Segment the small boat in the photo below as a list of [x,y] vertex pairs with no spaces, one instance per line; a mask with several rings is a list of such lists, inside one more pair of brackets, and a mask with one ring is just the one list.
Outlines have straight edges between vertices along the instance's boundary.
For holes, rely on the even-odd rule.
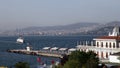
[[15,41],[18,43],[24,43],[24,39],[21,37],[20,37]]

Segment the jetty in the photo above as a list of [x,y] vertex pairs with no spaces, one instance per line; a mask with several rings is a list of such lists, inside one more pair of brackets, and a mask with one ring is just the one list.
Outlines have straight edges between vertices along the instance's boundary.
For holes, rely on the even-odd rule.
[[73,48],[72,48],[68,50],[67,48],[59,48],[59,51],[57,47],[49,48],[51,47],[44,47],[43,49],[39,50],[32,50],[32,48],[28,46],[27,45],[26,49],[19,49],[7,50],[7,52],[15,53],[20,54],[32,55],[37,56],[46,56],[51,57],[62,58],[66,55],[69,55],[71,52],[77,50]]
[[63,56],[66,54],[62,54],[53,52],[48,52],[35,50],[28,51],[24,49],[18,49],[16,50],[8,50],[8,52],[21,54],[31,55],[40,56],[48,56],[52,57],[63,58]]

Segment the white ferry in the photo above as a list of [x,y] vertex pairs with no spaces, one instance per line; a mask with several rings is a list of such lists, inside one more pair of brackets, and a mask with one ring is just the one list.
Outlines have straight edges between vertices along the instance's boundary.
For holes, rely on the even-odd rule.
[[21,37],[20,37],[15,41],[18,43],[24,43],[24,39]]

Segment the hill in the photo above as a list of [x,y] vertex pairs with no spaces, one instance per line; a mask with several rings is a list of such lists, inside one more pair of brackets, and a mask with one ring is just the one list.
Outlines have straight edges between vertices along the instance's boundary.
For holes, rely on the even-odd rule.
[[93,30],[86,33],[81,33],[81,34],[94,35],[108,35],[108,33],[112,31],[115,26],[120,26],[120,22],[119,21],[116,21],[112,22],[105,24],[101,26],[99,26],[101,27],[97,29],[97,28]]
[[52,36],[51,35],[53,36],[60,35],[107,35],[108,33],[108,32],[112,31],[113,27],[117,25],[118,26],[120,26],[120,22],[118,21],[113,21],[115,22],[110,22],[106,24],[100,24],[96,23],[84,22],[72,24],[67,25],[55,26],[50,26],[38,27],[40,26],[36,27],[29,27],[21,29],[19,29],[12,31],[6,31],[1,33],[0,35],[18,35],[16,36],[21,35],[43,35],[41,36],[46,35],[44,36],[48,35]]
[[77,23],[75,24],[66,25],[60,26],[52,26],[38,27],[30,27],[17,30],[14,32],[20,33],[24,33],[25,34],[26,33],[28,35],[67,35],[77,33],[85,32],[93,30],[95,28],[101,24],[93,23]]

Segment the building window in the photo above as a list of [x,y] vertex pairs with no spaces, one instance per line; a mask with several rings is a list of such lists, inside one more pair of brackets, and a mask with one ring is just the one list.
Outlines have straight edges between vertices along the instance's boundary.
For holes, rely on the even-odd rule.
[[119,45],[116,47],[119,48]]
[[106,49],[108,47],[108,43],[106,41]]
[[99,47],[99,42],[97,42],[97,47]]
[[111,48],[111,43],[109,43],[109,48]]
[[110,54],[111,56],[111,51]]
[[116,47],[119,48],[119,44],[118,41]]
[[113,48],[115,48],[115,43],[113,43]]
[[99,51],[97,51],[97,55],[99,58]]
[[119,48],[119,43],[117,41],[118,46],[117,44],[117,48]]
[[106,52],[106,58],[108,58],[108,52]]
[[103,52],[101,52],[101,58],[105,58],[103,56]]
[[101,42],[101,47],[103,47],[103,42]]

